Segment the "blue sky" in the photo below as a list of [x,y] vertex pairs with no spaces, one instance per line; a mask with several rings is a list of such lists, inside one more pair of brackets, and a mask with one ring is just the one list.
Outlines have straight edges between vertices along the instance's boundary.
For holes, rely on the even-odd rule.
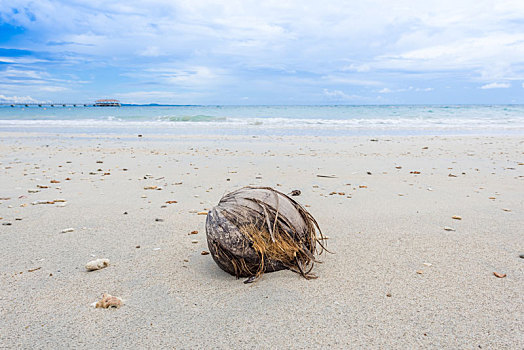
[[333,0],[319,1],[235,1],[114,0],[110,1],[88,0],[49,1],[45,0],[0,0],[0,101],[19,101],[91,102],[100,98],[117,98],[126,103],[214,104],[407,104],[524,103],[524,1],[441,0],[413,1],[346,1]]

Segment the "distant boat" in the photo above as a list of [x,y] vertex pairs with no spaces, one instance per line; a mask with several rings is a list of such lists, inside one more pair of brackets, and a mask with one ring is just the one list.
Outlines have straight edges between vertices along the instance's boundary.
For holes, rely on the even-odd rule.
[[120,107],[121,105],[120,101],[115,99],[100,99],[96,101],[95,102],[94,106],[97,107]]

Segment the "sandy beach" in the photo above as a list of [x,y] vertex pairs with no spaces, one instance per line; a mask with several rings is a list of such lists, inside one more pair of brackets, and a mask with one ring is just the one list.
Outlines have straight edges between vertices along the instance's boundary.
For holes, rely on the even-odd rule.
[[[524,206],[524,139],[520,136],[397,136],[393,137],[147,136],[107,136],[1,133],[0,138],[0,251],[0,348],[225,348],[273,348],[518,349],[524,347]],[[314,270],[319,279],[309,281],[290,271],[270,272],[249,286],[220,270],[209,255],[200,255],[206,249],[205,216],[197,214],[213,207],[225,193],[246,185],[267,185],[286,193],[299,189],[302,194],[296,198],[317,219],[333,254],[322,254]],[[95,309],[92,305],[105,293],[120,297],[125,303],[120,309]],[[87,272],[84,264],[97,258],[108,258],[111,264],[102,270]]]

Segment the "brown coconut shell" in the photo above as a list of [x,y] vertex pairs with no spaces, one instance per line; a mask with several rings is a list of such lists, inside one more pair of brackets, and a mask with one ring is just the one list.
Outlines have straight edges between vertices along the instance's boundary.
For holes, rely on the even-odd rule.
[[214,260],[221,269],[237,277],[249,277],[246,283],[254,281],[264,273],[287,269],[298,273],[307,279],[316,278],[311,271],[316,260],[315,254],[321,254],[325,248],[322,243],[323,237],[317,222],[302,206],[285,194],[269,187],[245,187],[222,196],[217,206],[209,211],[206,222],[206,231],[209,250]]

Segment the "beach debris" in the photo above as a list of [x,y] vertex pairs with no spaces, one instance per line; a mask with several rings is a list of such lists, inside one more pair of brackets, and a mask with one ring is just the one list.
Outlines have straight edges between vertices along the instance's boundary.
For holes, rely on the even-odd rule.
[[60,181],[56,180],[51,180],[50,183],[57,184],[55,183],[60,183]]
[[154,251],[162,250],[160,249],[162,248],[157,247],[155,248],[151,249]]
[[428,146],[421,147],[423,148],[421,149],[425,150],[429,148]]
[[429,267],[433,265],[430,263],[425,262],[424,264],[423,262],[423,265]]
[[148,186],[144,187],[144,190],[154,190],[158,188],[158,186]]
[[5,222],[1,224],[4,226],[10,226],[13,224],[10,222]]
[[155,218],[155,222],[164,222],[164,219],[160,218]]
[[106,259],[101,258],[88,262],[85,266],[85,268],[89,271],[93,271],[102,269],[108,266],[109,266],[110,262],[109,259]]
[[192,240],[191,243],[196,244],[200,241],[197,240]]
[[190,235],[194,235],[199,233],[199,231],[195,230],[194,230],[190,232]]
[[211,253],[209,251],[203,250],[202,252],[201,250],[201,255],[208,255]]
[[396,169],[402,169],[402,166],[395,166]]
[[444,226],[444,230],[447,231],[456,231],[454,228],[446,226]]
[[419,171],[410,171],[410,174],[421,174],[421,172]]
[[196,215],[208,215],[208,212],[206,211],[201,211],[196,213],[198,214]]
[[37,185],[37,188],[44,189],[46,189],[50,187],[46,185],[45,185]]
[[104,293],[101,300],[97,302],[92,304],[95,308],[106,308],[104,309],[113,308],[119,308],[123,305],[123,301],[121,298],[113,296],[107,293]]
[[504,273],[503,273],[493,272],[494,275],[498,278],[504,278],[508,275]]
[[179,203],[175,200],[169,200],[164,203],[171,204]]
[[41,191],[38,189],[28,189],[27,192],[30,193],[37,193]]
[[418,274],[422,274],[425,272],[422,270],[417,270],[416,273]]
[[522,254],[520,254],[519,257],[523,259],[524,259],[524,253]]
[[49,200],[39,200],[37,201],[31,202],[32,205],[49,204],[53,204],[56,202]]
[[511,212],[511,209],[506,208],[502,208],[503,211],[507,212]]
[[221,269],[237,277],[249,277],[244,283],[250,283],[255,281],[265,272],[271,272],[285,269],[289,269],[308,279],[317,278],[311,272],[316,261],[315,254],[325,250],[324,242],[316,236],[323,237],[322,233],[315,219],[299,204],[285,194],[269,187],[243,187],[222,197],[217,205],[208,214],[206,224],[207,241],[209,250],[214,260]]
[[367,188],[367,185],[359,185],[359,188]]
[[292,190],[290,193],[291,196],[299,196],[301,193],[301,191],[299,190]]
[[43,267],[38,267],[36,268],[35,268],[27,270],[27,272],[33,272],[41,269]]
[[74,230],[74,228],[67,228],[65,229],[64,229],[60,232],[62,233],[66,233],[75,231]]
[[452,216],[452,219],[458,220],[462,220],[462,217],[457,215],[453,215],[455,216]]
[[140,138],[144,136],[141,134],[136,135]]
[[103,163],[103,161],[99,160],[95,162],[99,164]]
[[457,175],[450,173],[449,172],[448,177],[457,177]]
[[335,175],[327,175],[317,174],[316,176],[320,178],[337,178],[337,176]]
[[368,171],[367,172],[366,171],[367,175],[372,175],[372,172]]

